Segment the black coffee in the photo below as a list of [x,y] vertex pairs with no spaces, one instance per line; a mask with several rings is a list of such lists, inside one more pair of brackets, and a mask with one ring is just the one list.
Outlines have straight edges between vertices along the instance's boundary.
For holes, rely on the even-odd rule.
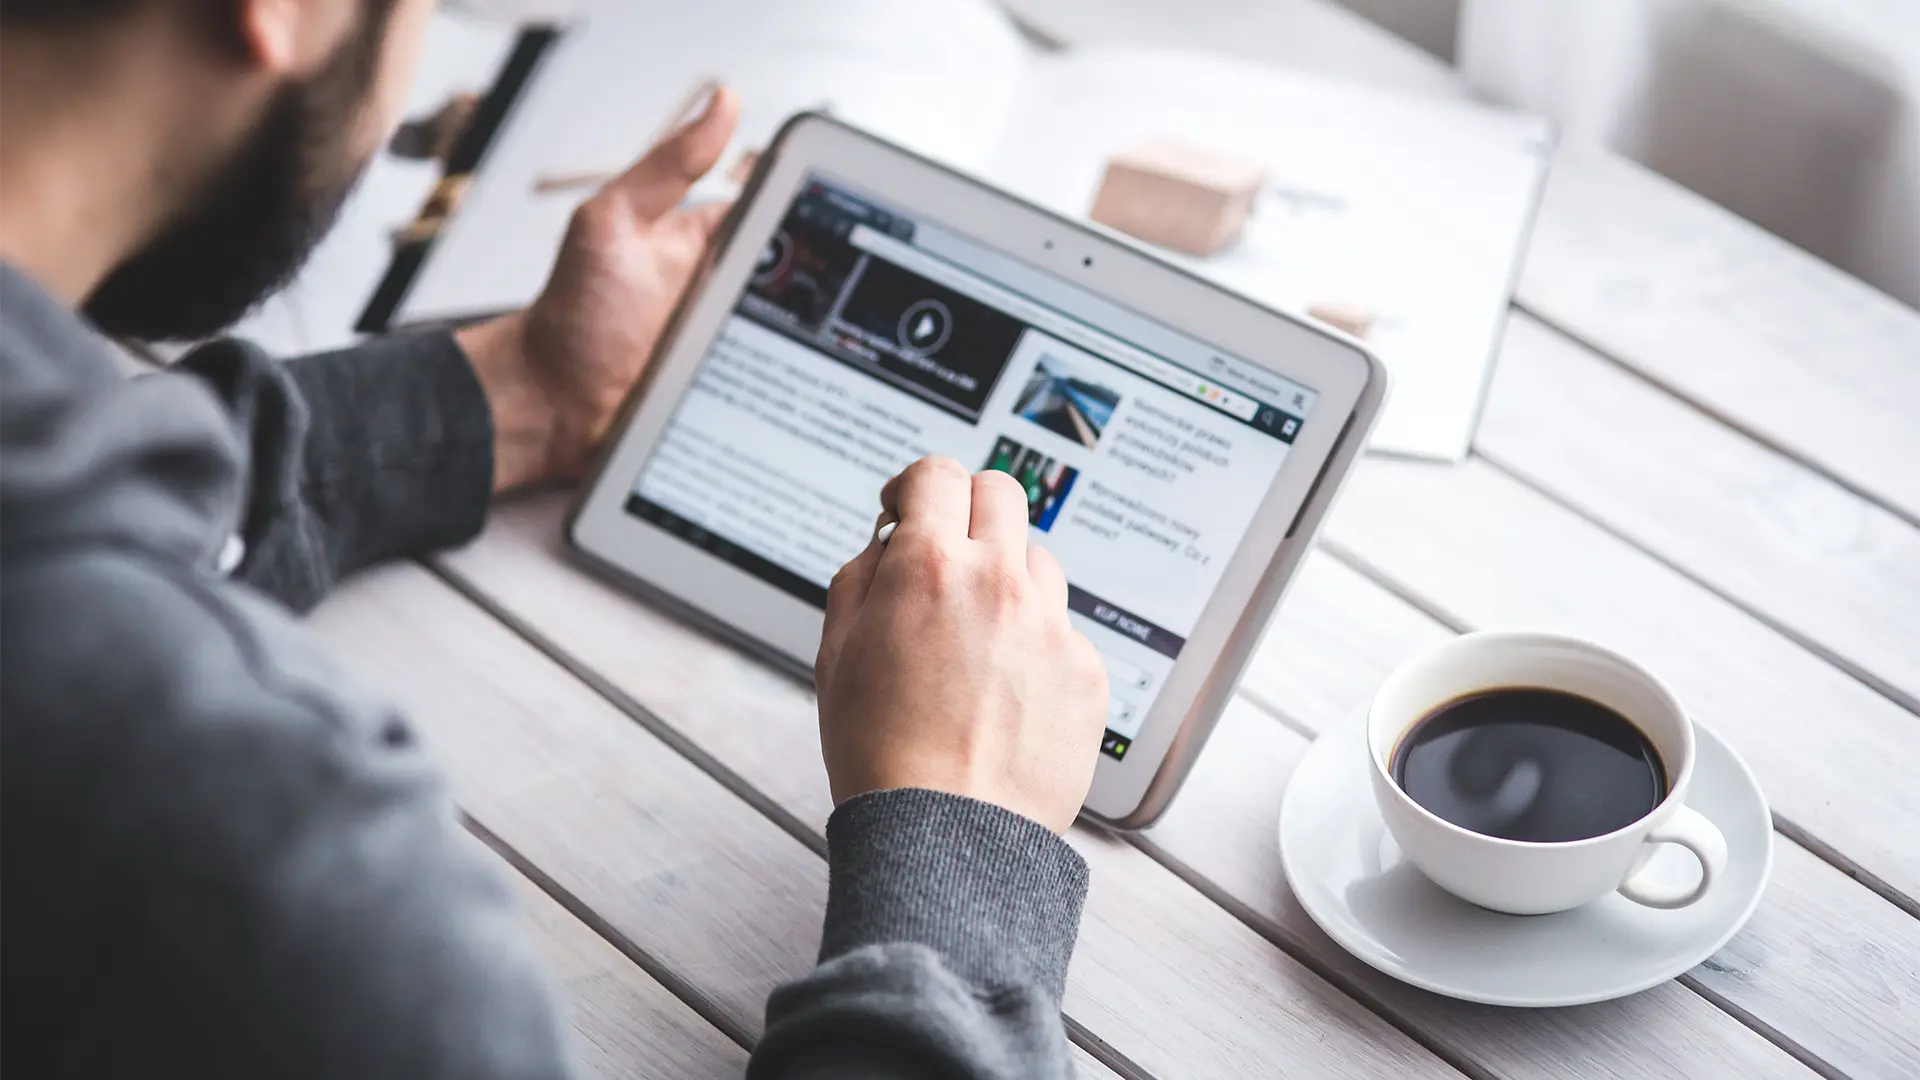
[[1539,688],[1505,688],[1471,694],[1445,704],[1417,722],[1401,739],[1389,762],[1392,778],[1415,802],[1445,820],[1483,835],[1523,841],[1564,842],[1602,835],[1633,823],[1654,809],[1667,794],[1667,777],[1657,750],[1632,722],[1603,705],[1569,693]]

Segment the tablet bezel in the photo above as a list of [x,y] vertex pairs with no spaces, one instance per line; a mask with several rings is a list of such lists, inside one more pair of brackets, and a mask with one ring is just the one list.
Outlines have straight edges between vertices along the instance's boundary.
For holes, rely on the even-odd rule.
[[688,290],[568,522],[567,538],[575,553],[808,678],[820,638],[820,610],[623,509],[626,498],[676,406],[747,285],[760,251],[809,177],[817,175],[1041,269],[1229,354],[1314,389],[1320,396],[1123,760],[1102,756],[1085,810],[1119,827],[1144,827],[1163,810],[1227,698],[1340,480],[1344,479],[1384,396],[1385,373],[1378,360],[1350,338],[1260,306],[1159,260],[1127,240],[1054,214],[824,116],[801,114],[784,127],[736,206],[694,286]]

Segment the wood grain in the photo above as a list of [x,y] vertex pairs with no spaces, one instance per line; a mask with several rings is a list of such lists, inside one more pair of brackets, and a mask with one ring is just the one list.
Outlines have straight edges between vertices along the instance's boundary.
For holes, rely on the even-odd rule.
[[[1775,869],[1763,903],[1747,927],[1688,980],[1856,1079],[1920,1076],[1920,990],[1920,921],[1915,921],[1786,837],[1775,835]],[[1242,688],[1247,704],[1277,711],[1287,724],[1310,735],[1351,719],[1393,667],[1452,635],[1449,630],[1324,554],[1309,557]],[[1279,785],[1267,772],[1289,767],[1301,747],[1253,719],[1253,710],[1242,706],[1224,719],[1191,782],[1152,839],[1291,933],[1300,914],[1285,889],[1273,844],[1251,845],[1254,832],[1270,837],[1278,811]],[[1655,1016],[1635,1021],[1643,995],[1619,1004],[1625,1024],[1593,1027],[1561,1036],[1575,1042],[1572,1060],[1585,1060],[1585,1039],[1622,1040],[1655,1062],[1688,1060],[1686,1048],[1654,1044],[1663,1037],[1682,1038],[1690,1027],[1670,1028],[1664,1001]],[[1471,1005],[1441,1018],[1462,1025],[1461,1046],[1523,1055],[1559,1044],[1531,1045],[1506,1031],[1480,1032],[1480,1024],[1500,1028],[1515,1013]],[[1696,997],[1675,1016],[1706,1004]],[[1250,838],[1244,845],[1230,840],[1238,829]]]
[[1591,638],[1639,659],[1667,681],[1699,719],[1723,734],[1753,767],[1778,815],[1876,879],[1910,910],[1920,890],[1920,851],[1912,842],[1911,823],[1920,819],[1920,786],[1912,783],[1912,754],[1920,735],[1920,719],[1661,563],[1478,461],[1450,469],[1374,458],[1361,466],[1329,522],[1327,542],[1459,626],[1553,629]]
[[[825,861],[492,618],[417,565],[397,565],[363,576],[339,592],[313,615],[313,626],[356,676],[400,703],[449,777],[459,803],[480,825],[599,918],[623,943],[673,975],[690,1005],[740,1045],[753,1043],[762,1029],[764,1001],[775,985],[812,968],[825,906]],[[624,1026],[614,1008],[589,1002],[584,1013],[606,1023],[604,1063],[649,1032],[639,1021]],[[1076,1070],[1082,1080],[1118,1080],[1113,1072],[1075,1046]],[[554,961],[564,986],[572,963],[564,954]]]
[[1830,479],[1715,422],[1522,313],[1510,319],[1475,448],[1504,469],[1553,494],[1799,639],[1810,643],[1910,708],[1920,697],[1920,529],[1834,483]]
[[480,824],[595,912],[639,950],[682,977],[706,1000],[695,1005],[730,1034],[758,1035],[766,996],[776,984],[812,969],[827,889],[825,866],[818,856],[418,566],[394,566],[358,580],[315,612],[312,623],[356,676],[399,702],[450,779],[455,799]]
[[[1325,1076],[1374,1076],[1386,1071],[1421,1076],[1453,1076],[1452,1070],[1384,1021],[1294,961],[1136,849],[1081,830],[1071,838],[1093,868],[1093,885],[1066,1000],[1067,1013],[1136,1065],[1162,1078],[1259,1074],[1281,1060]],[[502,509],[478,543],[443,560],[448,569],[529,628],[817,832],[831,809],[819,756],[811,693],[561,561],[557,550],[560,501],[550,496]]]
[[[610,926],[611,931],[667,969],[743,1042],[758,1038],[766,996],[776,984],[812,967],[824,905],[825,862],[634,724],[577,680],[417,566],[380,571],[353,584],[316,613],[314,624],[356,671],[407,705],[470,813]],[[624,1023],[611,1004],[587,1004],[609,1065],[622,1048],[647,1033]],[[1112,1072],[1075,1046],[1076,1070],[1083,1080],[1117,1080]],[[554,962],[564,986],[571,970],[564,955]]]
[[745,1071],[748,1052],[706,1021],[528,879],[503,863],[501,868],[519,892],[529,934],[566,1001],[576,1062],[587,1076],[607,1078],[656,1077],[683,1080],[737,1080]]
[[1630,163],[1591,151],[1564,149],[1554,164],[1517,296],[1520,305],[1700,406],[1916,521],[1920,519],[1920,376],[1920,314],[1730,213]]

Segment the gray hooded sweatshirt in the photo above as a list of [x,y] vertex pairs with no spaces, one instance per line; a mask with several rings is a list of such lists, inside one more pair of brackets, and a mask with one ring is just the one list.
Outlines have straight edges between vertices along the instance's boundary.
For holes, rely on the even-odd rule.
[[[235,341],[203,346],[174,372],[123,379],[104,338],[24,276],[0,263],[0,775],[3,1067],[8,1076],[555,1078],[570,1075],[560,1008],[522,938],[505,883],[461,832],[443,785],[404,716],[342,675],[295,618],[345,575],[375,562],[466,541],[482,526],[491,490],[492,416],[468,361],[448,334],[404,336],[280,364]],[[978,801],[905,789],[850,799],[829,820],[830,894],[819,968],[774,992],[750,1077],[1067,1077],[1072,1071],[1058,1008],[1087,880],[1083,861],[1043,827]]]

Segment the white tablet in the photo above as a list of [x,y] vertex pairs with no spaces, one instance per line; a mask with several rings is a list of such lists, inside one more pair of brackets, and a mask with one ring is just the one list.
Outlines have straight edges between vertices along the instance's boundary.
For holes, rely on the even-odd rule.
[[793,119],[767,153],[666,334],[568,525],[570,544],[585,560],[803,673],[817,652],[827,585],[835,571],[869,542],[884,481],[930,453],[1012,473],[1028,490],[1032,540],[1057,555],[1070,583],[1071,620],[1098,646],[1110,671],[1111,709],[1087,812],[1119,827],[1144,827],[1164,809],[1202,745],[1376,416],[1386,388],[1382,366],[1355,341],[1260,306],[1163,263],[1124,240],[1065,219],[824,117]]

